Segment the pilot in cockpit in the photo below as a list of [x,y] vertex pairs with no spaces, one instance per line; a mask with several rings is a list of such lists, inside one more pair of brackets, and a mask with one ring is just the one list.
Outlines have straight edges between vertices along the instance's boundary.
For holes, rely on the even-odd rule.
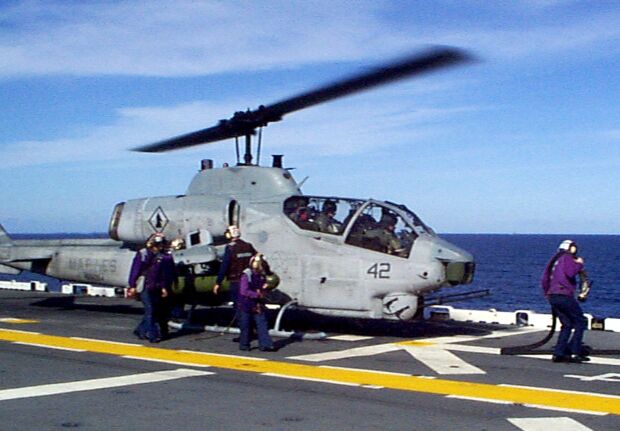
[[384,210],[381,219],[376,228],[367,231],[365,235],[367,239],[371,240],[375,247],[380,251],[390,254],[400,255],[404,250],[400,240],[395,232],[397,221],[397,217],[389,211]]
[[291,198],[287,203],[287,208],[284,209],[288,214],[289,218],[296,222],[305,222],[309,221],[309,216],[310,212],[308,208],[308,199],[304,197],[297,197],[295,198]]
[[332,200],[327,199],[323,204],[322,210],[316,218],[315,222],[319,230],[319,231],[329,233],[336,234],[341,231],[342,225],[335,217],[337,210],[337,204]]

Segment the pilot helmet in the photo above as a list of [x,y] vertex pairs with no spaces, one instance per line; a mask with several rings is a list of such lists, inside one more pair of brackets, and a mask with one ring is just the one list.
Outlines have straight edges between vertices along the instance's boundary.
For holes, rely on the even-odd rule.
[[574,241],[570,240],[566,239],[568,240],[565,240],[559,245],[558,250],[566,251],[567,252],[571,252],[571,248],[574,247],[575,247],[575,253],[574,251],[575,254],[577,249],[577,245]]
[[326,212],[336,213],[337,211],[337,207],[336,203],[332,200],[327,200],[323,203],[322,210],[323,212],[328,213]]
[[381,222],[384,227],[392,226],[392,227],[396,225],[397,223],[397,218],[392,214],[387,212],[382,215]]
[[240,237],[240,232],[239,228],[235,225],[229,225],[227,229],[225,235],[227,239],[235,239]]

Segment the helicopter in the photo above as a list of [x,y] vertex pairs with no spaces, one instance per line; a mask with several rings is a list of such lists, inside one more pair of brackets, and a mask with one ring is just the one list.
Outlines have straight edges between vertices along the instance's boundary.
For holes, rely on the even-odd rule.
[[[471,57],[459,49],[444,47],[412,55],[267,106],[237,112],[229,119],[220,121],[214,126],[133,149],[142,152],[163,152],[230,139],[235,139],[238,163],[215,168],[212,160],[206,158],[184,194],[128,200],[115,205],[109,223],[109,239],[13,240],[0,225],[0,272],[13,273],[25,270],[75,282],[96,283],[125,289],[133,256],[155,232],[179,240],[171,252],[180,270],[174,293],[202,298],[201,303],[220,306],[224,297],[213,295],[212,289],[227,240],[224,234],[229,226],[238,226],[244,239],[265,255],[278,280],[267,297],[268,301],[281,306],[281,313],[292,304],[322,315],[351,318],[410,320],[423,309],[425,296],[446,287],[473,283],[475,264],[472,254],[442,239],[412,211],[404,205],[388,201],[321,195],[305,195],[289,170],[283,167],[283,155],[274,155],[271,167],[254,163],[253,145],[260,154],[262,128],[283,118],[287,114],[371,88],[469,61]],[[244,139],[245,151],[241,160],[239,150],[239,138]],[[252,141],[258,135],[258,144]]]

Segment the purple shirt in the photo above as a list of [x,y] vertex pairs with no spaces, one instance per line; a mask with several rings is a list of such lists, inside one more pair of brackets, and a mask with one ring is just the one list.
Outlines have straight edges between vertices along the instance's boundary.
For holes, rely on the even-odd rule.
[[583,269],[583,264],[576,261],[574,256],[569,253],[563,253],[555,261],[544,273],[549,275],[548,285],[543,281],[543,288],[545,291],[545,295],[558,294],[562,295],[573,296],[577,287],[576,275]]
[[266,281],[265,277],[261,274],[253,271],[251,273],[251,281],[247,274],[251,271],[244,271],[241,276],[240,281],[238,304],[238,308],[243,311],[249,313],[254,312],[258,309],[257,305],[259,304],[261,296],[260,292]]
[[174,261],[171,255],[166,253],[155,254],[148,249],[142,249],[136,253],[133,260],[130,272],[128,283],[130,287],[135,287],[138,276],[145,275],[145,280],[144,287],[148,290],[165,289],[170,290],[175,277],[175,268]]

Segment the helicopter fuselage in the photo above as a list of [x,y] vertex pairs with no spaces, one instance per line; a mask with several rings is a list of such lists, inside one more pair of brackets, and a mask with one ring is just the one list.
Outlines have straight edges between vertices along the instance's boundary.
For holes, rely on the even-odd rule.
[[282,303],[294,300],[297,304],[322,314],[353,317],[411,319],[418,308],[419,297],[445,286],[471,283],[475,264],[472,255],[440,238],[406,207],[384,201],[304,195],[288,170],[277,167],[237,166],[203,169],[197,173],[184,195],[135,199],[118,204],[113,211],[109,226],[110,240],[55,240],[3,241],[0,245],[0,264],[41,273],[68,280],[125,287],[134,252],[155,232],[162,232],[168,239],[183,238],[184,248],[173,252],[176,262],[190,268],[193,276],[211,275],[226,244],[224,233],[228,225],[239,225],[243,238],[266,256],[273,270],[280,276],[278,292],[269,296],[275,301]]

